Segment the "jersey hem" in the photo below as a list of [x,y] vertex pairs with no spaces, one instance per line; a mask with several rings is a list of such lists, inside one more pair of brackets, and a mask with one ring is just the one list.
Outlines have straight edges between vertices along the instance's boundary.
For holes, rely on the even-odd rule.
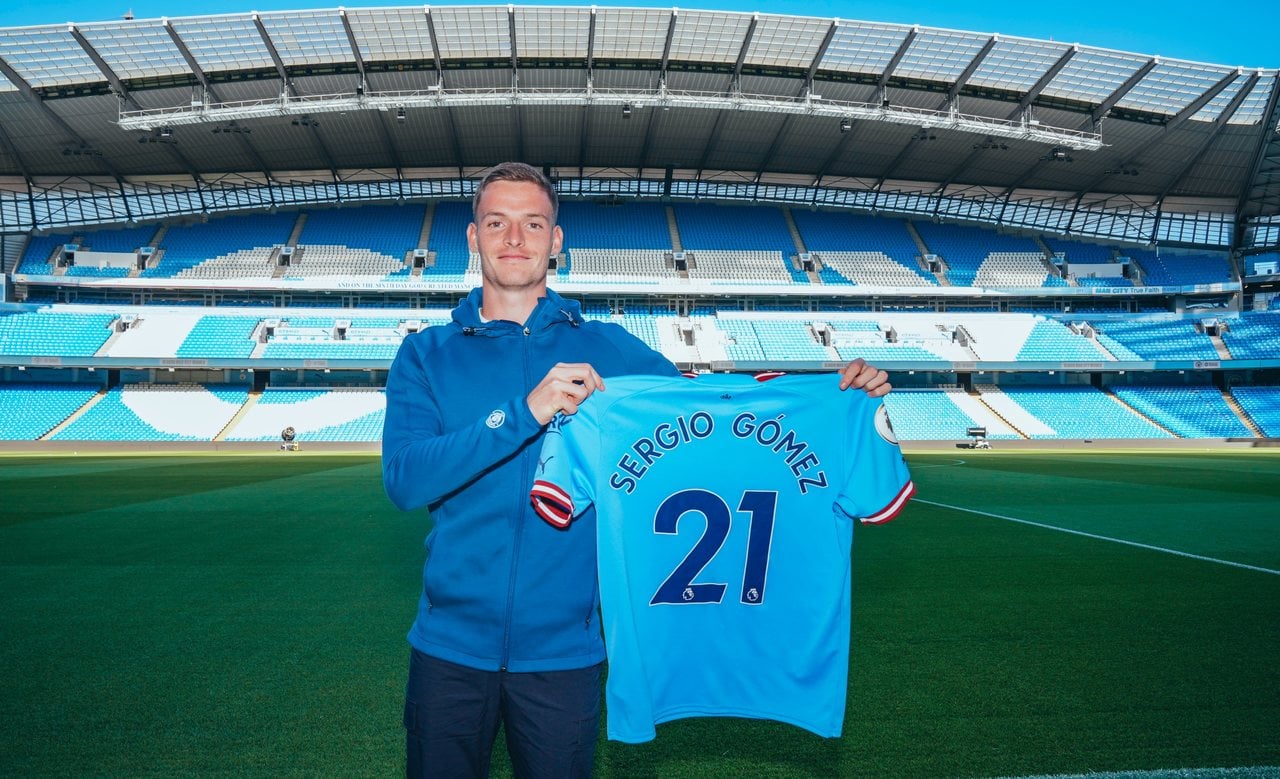
[[[733,717],[774,721],[798,727],[824,738],[838,738],[842,735],[843,725],[842,721],[834,726],[830,724],[819,724],[798,718],[781,716],[775,712],[763,712],[746,709],[728,709],[718,708],[710,709],[694,706],[688,706],[665,710],[654,715],[654,725],[685,718],[700,717]],[[638,736],[624,735],[607,729],[607,736],[609,740],[625,743],[644,743],[656,739],[656,728],[649,728],[647,736]]]

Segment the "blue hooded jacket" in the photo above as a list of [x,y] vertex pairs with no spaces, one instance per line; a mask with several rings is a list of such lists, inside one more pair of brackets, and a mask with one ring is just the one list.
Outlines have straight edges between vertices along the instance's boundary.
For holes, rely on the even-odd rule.
[[407,637],[412,646],[429,655],[480,670],[545,671],[583,668],[605,659],[599,624],[594,511],[564,529],[556,529],[536,516],[528,494],[535,477],[544,429],[527,406],[526,396],[557,362],[587,362],[604,378],[626,374],[676,375],[674,364],[616,324],[582,320],[578,304],[548,290],[524,324],[480,320],[481,290],[476,288],[453,312],[453,322],[408,336],[397,353],[387,381],[387,407],[382,445],[384,486],[393,503],[403,510],[429,507],[434,525],[426,540],[427,557],[417,619]]

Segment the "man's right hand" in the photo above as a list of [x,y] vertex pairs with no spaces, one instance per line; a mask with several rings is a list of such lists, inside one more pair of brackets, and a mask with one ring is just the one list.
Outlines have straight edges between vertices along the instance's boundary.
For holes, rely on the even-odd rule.
[[581,403],[595,391],[605,389],[604,380],[589,363],[557,363],[538,384],[527,397],[527,403],[531,411],[540,424],[547,425],[557,413],[574,414]]

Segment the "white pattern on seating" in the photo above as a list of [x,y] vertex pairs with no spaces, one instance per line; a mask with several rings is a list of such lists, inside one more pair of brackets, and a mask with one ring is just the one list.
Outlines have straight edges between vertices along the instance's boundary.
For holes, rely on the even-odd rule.
[[571,278],[576,281],[590,281],[598,277],[602,280],[614,281],[637,277],[676,278],[676,271],[666,265],[666,252],[661,250],[573,248],[570,252]]
[[119,335],[117,339],[108,349],[105,356],[114,357],[176,357],[177,351],[203,314],[195,313],[190,314],[169,312],[152,317],[150,313],[144,312],[138,318],[134,326]]
[[780,251],[722,250],[700,249],[692,253],[694,260],[688,271],[690,279],[730,280],[735,283],[788,284],[794,283]]
[[276,440],[285,427],[293,427],[299,434],[352,421],[385,408],[385,394],[379,390],[334,390],[321,393],[302,401],[291,403],[260,402],[251,407],[228,435],[226,440]]
[[1023,432],[1029,436],[1056,436],[1056,431],[1038,418],[1034,416],[995,385],[974,385],[980,393],[983,401],[997,413]]
[[989,253],[982,262],[974,277],[974,285],[981,287],[1043,287],[1048,275],[1044,255],[1040,253],[1022,252],[997,252]]
[[822,251],[818,253],[823,264],[859,285],[901,287],[937,286],[912,270],[883,253],[878,251]]
[[212,440],[240,409],[240,404],[229,402],[211,392],[203,386],[194,384],[164,385],[137,384],[125,386],[121,394],[121,402],[143,422],[161,432]]

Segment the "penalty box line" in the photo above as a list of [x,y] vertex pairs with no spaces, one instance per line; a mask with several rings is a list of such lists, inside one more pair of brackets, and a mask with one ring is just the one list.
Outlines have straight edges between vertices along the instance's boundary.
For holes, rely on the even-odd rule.
[[1118,538],[1105,536],[1024,519],[958,506],[927,500],[916,497],[912,502],[925,504],[1017,523],[1070,534],[1144,549],[1197,560],[1274,575],[1280,575],[1280,571],[1263,567],[1210,557]]

